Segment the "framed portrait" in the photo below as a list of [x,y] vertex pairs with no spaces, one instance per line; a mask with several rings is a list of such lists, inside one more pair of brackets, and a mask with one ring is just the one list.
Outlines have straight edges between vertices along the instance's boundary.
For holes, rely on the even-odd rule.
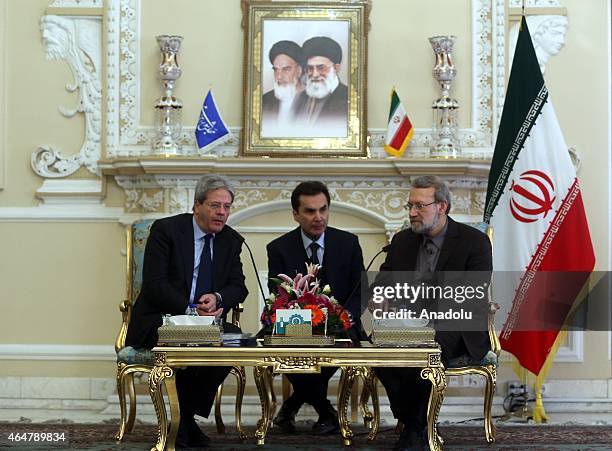
[[244,98],[241,155],[292,157],[315,156],[327,157],[340,156],[367,156],[367,36],[369,25],[370,0],[320,1],[294,1],[242,0],[244,37]]

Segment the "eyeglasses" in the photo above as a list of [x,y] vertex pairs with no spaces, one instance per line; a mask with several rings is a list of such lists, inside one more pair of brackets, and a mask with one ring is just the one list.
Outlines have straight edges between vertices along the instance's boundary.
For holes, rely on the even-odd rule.
[[217,211],[215,210],[219,210],[222,208],[227,211],[231,210],[232,204],[228,203],[222,204],[224,203],[215,202],[211,202],[213,203],[206,203],[207,206],[211,209]]
[[404,207],[407,211],[411,211],[413,208],[417,211],[422,211],[427,207],[433,204],[437,203],[437,201],[434,201],[426,204],[420,203],[414,203],[414,204],[409,202],[404,205]]
[[325,64],[319,64],[317,65],[307,65],[306,69],[308,73],[313,73],[315,69],[318,73],[327,73],[332,66],[332,64],[327,65]]

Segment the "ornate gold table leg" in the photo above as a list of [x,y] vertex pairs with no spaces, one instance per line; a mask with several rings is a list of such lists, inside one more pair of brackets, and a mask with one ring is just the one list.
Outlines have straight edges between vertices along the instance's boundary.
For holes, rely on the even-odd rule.
[[370,397],[370,388],[367,379],[367,370],[364,376],[364,381],[360,398],[360,407],[364,423],[364,428],[372,428],[373,415],[368,406],[368,401]]
[[[156,446],[150,451],[174,451],[174,445],[179,421],[178,400],[173,369],[165,365],[154,367],[149,377],[149,390],[156,413],[158,421],[158,438]],[[161,386],[166,378],[166,386],[170,402],[171,414],[171,419],[176,420],[171,425],[170,431],[168,431],[168,424]]]
[[367,384],[372,400],[373,412],[370,423],[371,427],[370,433],[368,435],[368,441],[373,441],[376,437],[379,430],[380,422],[380,408],[377,387],[378,380],[372,368],[366,366],[364,374],[364,389]]
[[432,384],[432,388],[429,400],[427,413],[428,435],[429,446],[432,451],[440,451],[443,442],[437,431],[437,422],[439,413],[442,403],[447,382],[444,368],[436,367],[428,367],[421,370],[421,378],[429,380]]
[[346,446],[351,446],[354,435],[351,429],[348,414],[348,404],[353,382],[358,370],[354,367],[341,367],[341,375],[339,387],[338,400],[339,424],[343,440],[343,444]]
[[246,383],[246,376],[244,367],[233,367],[231,372],[235,375],[237,384],[236,398],[235,411],[236,425],[236,429],[241,440],[244,441],[248,439],[248,434],[243,430],[241,422],[241,411],[244,394]]
[[258,421],[255,436],[257,445],[264,445],[267,431],[271,421],[271,406],[272,402],[271,397],[271,388],[270,384],[272,367],[256,366],[254,368],[254,373],[255,381],[258,391],[262,408],[262,418]]
[[216,428],[218,434],[226,434],[226,429],[222,418],[221,411],[221,402],[223,390],[223,382],[218,387],[216,392],[215,399],[215,407],[214,412]]

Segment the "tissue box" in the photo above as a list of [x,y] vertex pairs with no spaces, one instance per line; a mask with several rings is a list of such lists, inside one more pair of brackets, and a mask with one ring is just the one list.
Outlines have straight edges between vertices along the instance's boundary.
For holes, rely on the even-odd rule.
[[203,345],[220,345],[221,341],[221,329],[219,325],[164,325],[158,328],[158,346]]
[[388,347],[409,347],[413,346],[418,347],[435,346],[435,329],[427,327],[415,327],[411,328],[374,328],[372,332],[372,341],[375,346]]

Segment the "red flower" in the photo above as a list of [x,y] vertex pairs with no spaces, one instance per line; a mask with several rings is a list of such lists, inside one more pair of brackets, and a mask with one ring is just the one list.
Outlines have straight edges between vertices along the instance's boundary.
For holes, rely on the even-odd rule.
[[312,317],[311,322],[313,326],[317,326],[324,323],[325,317],[324,313],[321,310],[317,305],[309,304],[304,306],[304,309],[308,309],[312,311],[311,312]]
[[307,304],[318,305],[317,298],[314,294],[308,292],[304,294],[298,299],[298,303],[302,306],[309,305]]
[[339,315],[340,320],[342,321],[342,325],[345,330],[348,330],[350,327],[350,320],[348,314],[344,309]]

